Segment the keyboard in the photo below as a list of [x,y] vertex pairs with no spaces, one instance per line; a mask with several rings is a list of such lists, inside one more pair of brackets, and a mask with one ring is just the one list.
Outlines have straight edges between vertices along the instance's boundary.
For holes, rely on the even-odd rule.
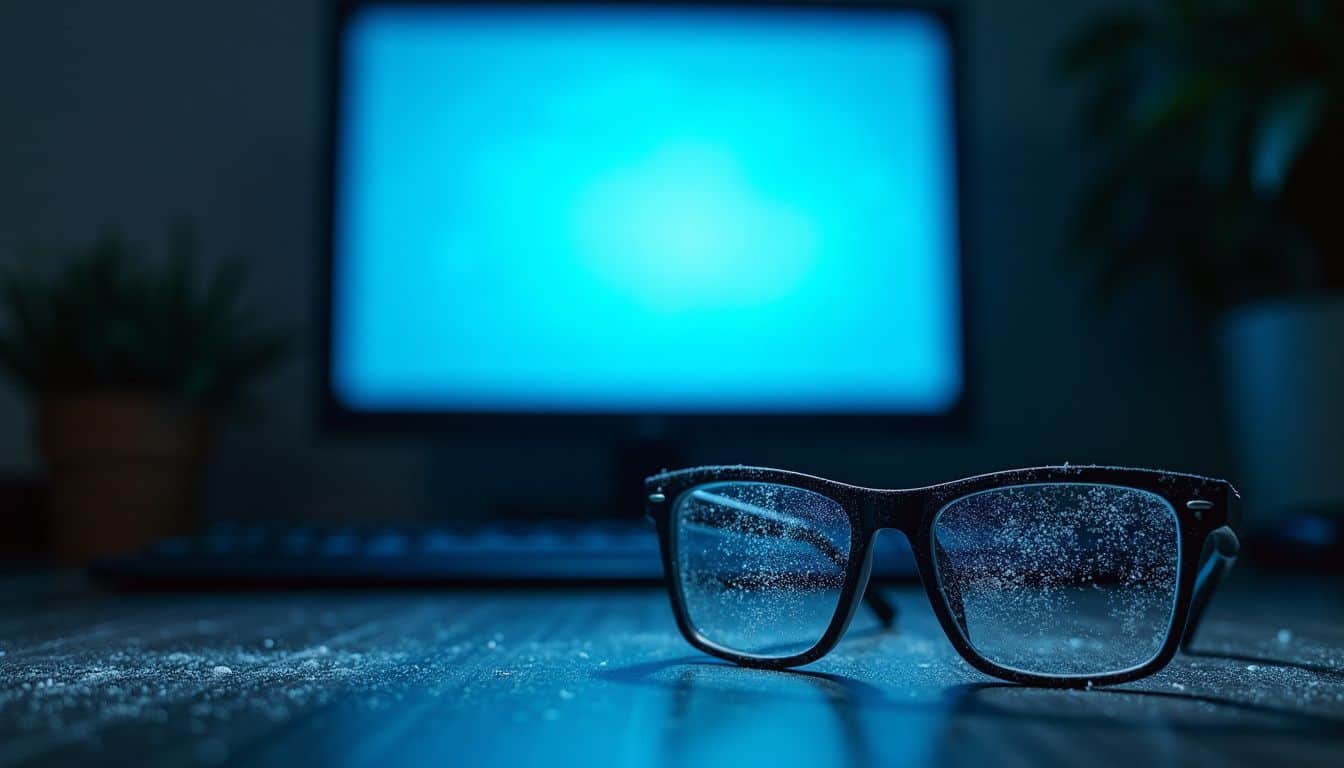
[[[659,583],[664,579],[656,534],[646,521],[590,521],[445,526],[423,525],[322,528],[302,525],[216,524],[202,536],[165,539],[138,554],[101,559],[90,566],[91,575],[101,582],[120,587],[169,588],[211,587],[250,588],[429,586],[465,584],[538,584]],[[908,548],[880,538],[873,575],[897,578],[913,576],[915,567]]]

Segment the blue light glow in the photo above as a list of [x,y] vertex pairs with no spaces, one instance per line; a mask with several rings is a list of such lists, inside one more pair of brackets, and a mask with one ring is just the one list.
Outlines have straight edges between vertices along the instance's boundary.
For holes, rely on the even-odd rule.
[[941,412],[956,402],[962,390],[956,191],[948,41],[941,26],[919,13],[605,6],[601,7],[378,8],[362,10],[349,24],[335,231],[333,382],[338,397],[357,410],[580,412]]

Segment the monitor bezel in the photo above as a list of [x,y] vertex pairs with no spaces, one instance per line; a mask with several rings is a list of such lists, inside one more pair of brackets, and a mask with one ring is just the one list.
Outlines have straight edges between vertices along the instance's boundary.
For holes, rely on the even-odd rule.
[[[560,434],[577,430],[588,436],[680,438],[708,434],[793,434],[875,436],[915,432],[962,433],[969,427],[973,376],[969,328],[970,316],[967,273],[968,217],[966,178],[964,55],[959,18],[955,10],[943,5],[879,0],[733,0],[724,3],[711,0],[339,0],[328,26],[325,119],[322,154],[321,244],[319,269],[318,374],[320,424],[325,430],[346,433],[432,434],[437,433]],[[361,9],[379,6],[504,7],[626,6],[649,7],[811,9],[852,13],[916,12],[941,25],[951,45],[950,71],[957,212],[957,251],[961,390],[949,408],[936,412],[801,411],[797,412],[561,411],[361,410],[349,407],[337,394],[332,376],[333,346],[335,247],[334,232],[344,70],[342,43],[349,20]]]

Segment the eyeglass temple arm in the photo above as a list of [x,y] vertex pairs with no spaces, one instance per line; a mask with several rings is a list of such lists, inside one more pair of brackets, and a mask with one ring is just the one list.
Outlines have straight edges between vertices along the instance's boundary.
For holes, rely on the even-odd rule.
[[[749,503],[704,491],[694,491],[693,496],[718,510],[726,511],[730,522],[740,515],[746,515],[759,524],[765,534],[791,538],[808,544],[833,563],[843,569],[846,565],[846,553],[842,552],[828,540],[793,517]],[[865,603],[873,612],[884,627],[889,628],[893,626],[898,613],[895,606],[874,589],[866,589],[863,598]]]
[[1214,547],[1202,564],[1197,575],[1189,611],[1181,642],[1181,649],[1186,651],[1190,649],[1213,592],[1230,571],[1235,562],[1239,552],[1239,540],[1231,528],[1224,526],[1212,532],[1209,539]]
[[896,606],[885,598],[876,588],[870,586],[865,589],[863,598],[864,602],[873,612],[884,628],[890,628],[894,626],[898,613]]

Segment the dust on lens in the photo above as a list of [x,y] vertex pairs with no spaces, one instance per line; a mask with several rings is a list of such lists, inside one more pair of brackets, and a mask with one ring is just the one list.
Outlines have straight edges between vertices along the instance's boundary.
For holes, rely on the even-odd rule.
[[954,619],[974,649],[995,664],[1031,673],[1066,676],[1098,675],[1132,668],[1154,659],[1169,635],[1177,585],[1179,537],[1173,507],[1157,494],[1125,487],[1083,483],[1021,485],[985,491],[954,500],[938,513],[933,528],[934,557],[940,586]]
[[678,585],[690,620],[700,636],[714,644],[739,653],[766,658],[795,656],[816,645],[835,616],[847,569],[850,547],[850,524],[847,514],[838,502],[808,490],[777,484],[754,482],[720,482],[696,486],[681,495],[674,510],[674,543]]

